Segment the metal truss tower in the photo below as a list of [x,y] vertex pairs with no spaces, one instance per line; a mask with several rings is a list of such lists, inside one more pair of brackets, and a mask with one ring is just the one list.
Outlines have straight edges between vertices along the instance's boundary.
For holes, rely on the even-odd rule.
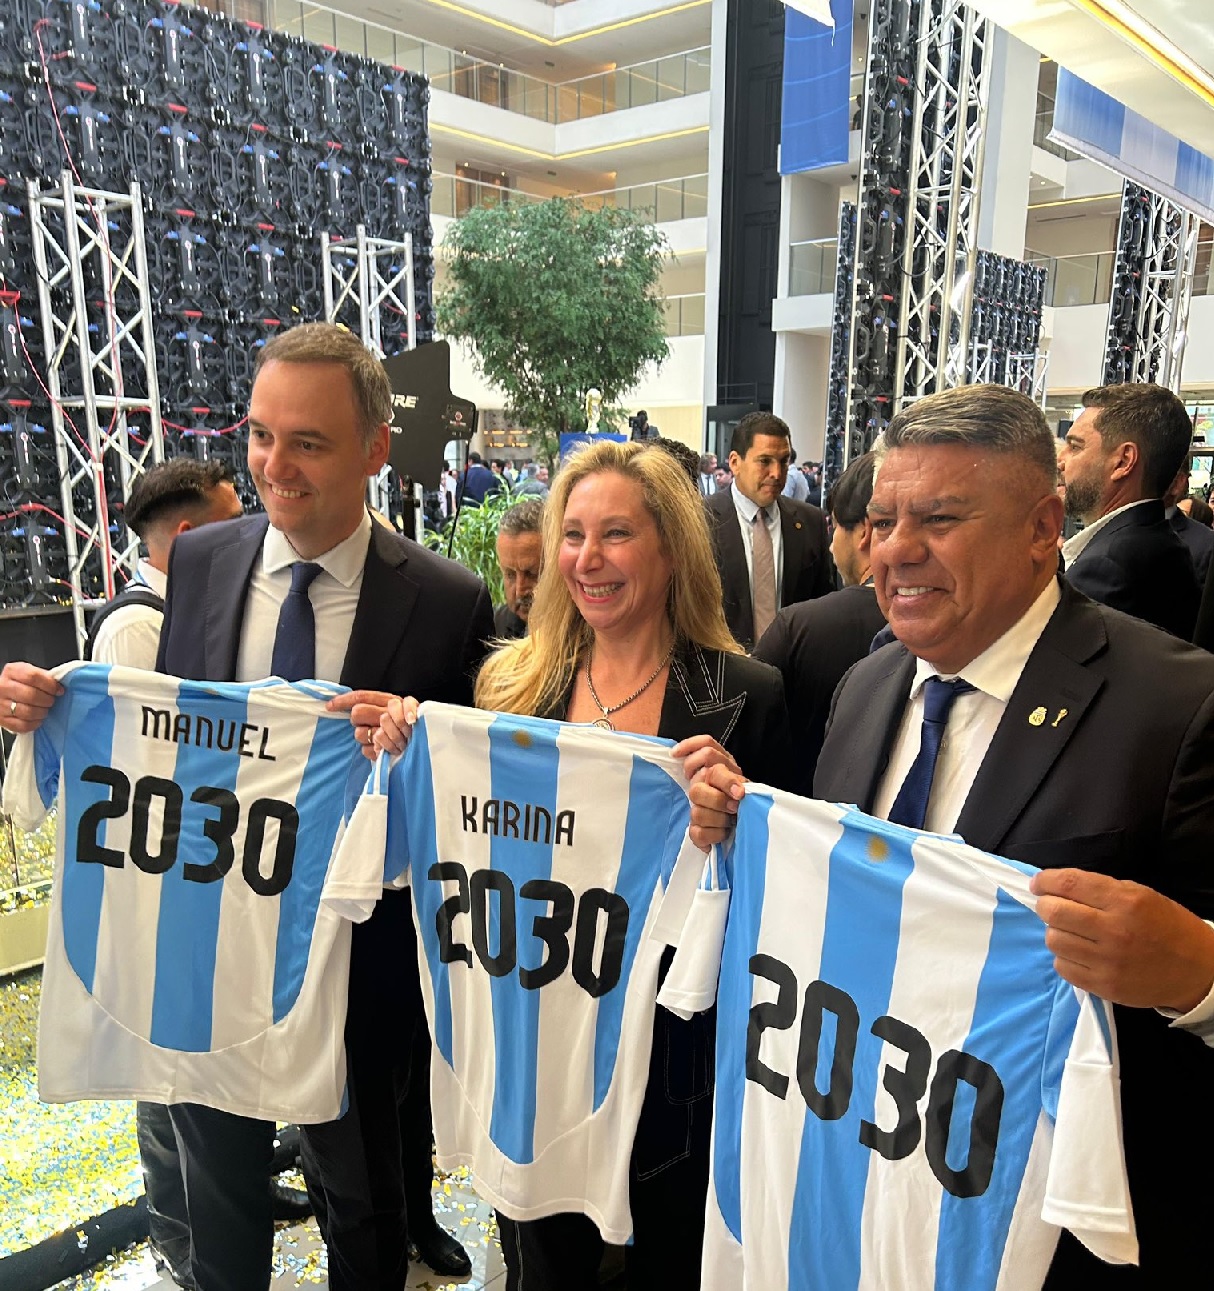
[[408,319],[408,349],[416,347],[416,316],[412,236],[406,233],[404,242],[368,236],[364,225],[358,224],[354,238],[339,238],[322,231],[321,240],[324,281],[324,307],[326,319],[331,322],[345,322],[352,311],[356,311],[358,331],[363,343],[379,357],[383,357],[384,316],[391,311]]
[[904,287],[899,304],[894,412],[903,399],[912,399],[966,382],[977,245],[978,208],[982,175],[988,90],[987,21],[958,0],[939,0],[922,4],[915,83],[917,90],[912,130],[911,190],[908,196],[908,222],[903,261]]
[[1149,382],[1179,390],[1185,350],[1200,219],[1161,195],[1127,180],[1124,185],[1106,347],[1104,383]]
[[[415,289],[412,235],[406,232],[404,242],[367,235],[364,224],[357,225],[355,238],[340,238],[321,232],[325,320],[356,327],[364,345],[380,358],[385,356],[384,338],[386,315],[393,314],[407,318],[407,348],[412,351],[417,345]],[[397,501],[392,469],[386,466],[379,476],[368,483],[368,501],[377,511],[390,516]],[[412,510],[414,536],[420,539],[421,511],[415,494]]]
[[958,0],[879,0],[871,6],[864,107],[856,248],[850,305],[851,345],[842,457],[845,463],[868,448],[903,402],[967,380],[979,196],[989,75],[988,24]]
[[58,187],[43,192],[36,180],[29,183],[30,217],[46,363],[47,392],[50,396],[76,632],[81,648],[86,638],[84,611],[102,602],[86,594],[85,566],[97,557],[106,598],[114,594],[116,572],[134,573],[138,558],[138,539],[110,512],[116,503],[125,503],[134,480],[149,466],[163,460],[163,443],[141,193],[135,181],[126,195],[82,187],[65,171]]

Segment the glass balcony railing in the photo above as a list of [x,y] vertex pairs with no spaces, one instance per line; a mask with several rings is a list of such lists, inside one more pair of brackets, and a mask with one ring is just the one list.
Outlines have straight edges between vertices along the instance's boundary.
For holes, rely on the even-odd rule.
[[1053,125],[1054,109],[1054,102],[1039,94],[1034,126],[1033,142],[1036,146],[1067,161],[1072,161],[1082,159],[1079,154],[1050,139],[1049,135]]
[[557,97],[557,121],[562,123],[629,108],[647,106],[709,90],[711,70],[710,46],[691,50],[563,83],[554,87]]
[[[649,213],[655,222],[707,217],[707,175],[693,176],[575,195],[589,207],[616,206]],[[433,177],[431,212],[435,215],[458,218],[477,206],[494,206],[510,202],[534,203],[545,199],[522,190],[437,172]]]
[[589,207],[613,206],[648,212],[657,223],[690,218],[705,218],[708,212],[708,177],[706,173],[692,176],[581,194],[580,198]]
[[837,254],[837,238],[824,238],[791,243],[788,296],[800,296],[824,293],[833,293],[835,285]]
[[667,296],[664,303],[666,318],[666,335],[672,337],[698,335],[704,335],[705,297],[704,293]]
[[1115,252],[1107,252],[1057,257],[1049,257],[1029,250],[1024,258],[1031,263],[1044,266],[1047,271],[1044,304],[1054,307],[1066,307],[1106,303],[1110,300],[1115,258]]
[[551,83],[407,34],[385,26],[301,0],[264,0],[266,24],[278,30],[427,76],[433,88],[550,123],[566,122],[636,106],[645,106],[709,89],[710,48],[703,47],[563,83]]

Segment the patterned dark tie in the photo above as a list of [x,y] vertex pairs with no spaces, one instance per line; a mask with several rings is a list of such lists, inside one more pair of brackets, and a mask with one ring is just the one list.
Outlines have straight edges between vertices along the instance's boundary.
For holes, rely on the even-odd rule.
[[767,525],[767,517],[764,510],[759,509],[752,520],[753,534],[752,565],[752,604],[754,639],[757,643],[775,617],[777,611],[774,548],[773,540]]
[[281,607],[274,640],[271,671],[274,675],[293,682],[315,677],[315,618],[309,595],[310,585],[322,571],[322,565],[308,562],[297,562],[291,565],[291,588]]
[[975,687],[959,678],[949,682],[935,675],[924,683],[924,712],[920,748],[900,789],[888,816],[890,822],[922,830],[924,825],[936,764],[952,704],[959,695],[974,691]]

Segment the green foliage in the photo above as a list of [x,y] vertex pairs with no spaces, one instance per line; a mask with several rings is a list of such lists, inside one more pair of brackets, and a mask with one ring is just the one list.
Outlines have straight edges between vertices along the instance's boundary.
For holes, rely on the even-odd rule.
[[606,423],[619,417],[612,407],[635,382],[647,362],[661,363],[668,355],[660,280],[665,241],[652,222],[630,210],[612,207],[589,210],[574,200],[556,198],[540,204],[510,204],[476,208],[450,226],[443,245],[449,257],[449,283],[437,299],[437,327],[445,336],[470,343],[480,374],[505,392],[511,418],[540,432],[535,447],[554,465],[560,433],[585,426],[584,397],[592,386],[602,392]]
[[[480,506],[466,503],[460,510],[451,557],[479,576],[487,584],[494,606],[500,605],[505,599],[502,577],[496,554],[496,539],[501,518],[505,511],[521,499],[513,494],[508,481],[503,480],[500,491],[488,495]],[[424,545],[447,556],[452,522],[449,518],[441,531],[427,530],[423,536]]]

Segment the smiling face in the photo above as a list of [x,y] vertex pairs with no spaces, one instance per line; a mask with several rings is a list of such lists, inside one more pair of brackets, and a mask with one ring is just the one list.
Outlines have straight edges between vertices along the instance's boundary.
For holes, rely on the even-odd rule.
[[386,424],[379,427],[369,446],[360,431],[358,408],[348,371],[339,363],[270,361],[258,372],[250,400],[248,466],[271,524],[283,532],[301,558],[310,559],[322,554],[350,535],[360,523],[364,508],[367,477],[378,472],[387,458],[390,431]]
[[889,451],[879,467],[869,511],[873,526],[871,561],[878,601],[897,637],[914,653],[944,673],[956,673],[996,641],[1022,617],[1055,574],[1063,508],[1050,482],[1021,457],[958,444],[900,446]]
[[558,564],[573,603],[596,634],[627,635],[666,617],[668,592],[674,567],[664,548],[655,522],[646,505],[640,484],[612,470],[584,477],[571,491],[563,516]]

